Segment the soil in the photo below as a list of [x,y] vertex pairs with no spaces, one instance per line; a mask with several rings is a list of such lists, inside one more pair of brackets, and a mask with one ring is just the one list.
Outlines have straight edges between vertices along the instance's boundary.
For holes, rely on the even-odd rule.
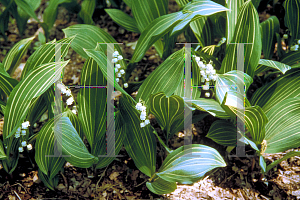
[[[217,149],[226,159],[227,167],[219,168],[206,174],[203,179],[192,185],[179,185],[173,193],[162,195],[155,195],[148,190],[145,183],[148,178],[137,169],[123,147],[120,154],[124,156],[116,159],[104,169],[97,170],[96,175],[89,169],[77,168],[66,162],[64,170],[59,176],[59,183],[55,191],[48,189],[41,181],[38,174],[38,169],[34,159],[34,150],[21,154],[18,166],[12,176],[8,175],[0,165],[0,199],[104,199],[209,199],[300,199],[300,158],[296,156],[282,162],[267,173],[265,181],[261,178],[260,167],[258,163],[258,158],[248,157],[228,157],[224,147],[205,137],[211,125],[217,118],[208,116],[193,125],[193,143],[204,144]],[[127,31],[112,21],[105,12],[100,10],[99,15],[94,17],[95,24],[106,31],[118,41],[125,43],[122,47],[125,59],[130,59],[133,53],[133,48],[140,35]],[[21,39],[37,35],[41,30],[36,22],[30,19],[23,37],[20,37],[14,19],[9,24],[9,28],[7,32],[8,41],[0,40],[0,61],[2,62],[9,49]],[[130,76],[129,82],[144,80],[162,61],[152,46]],[[65,70],[63,81],[64,85],[76,85],[80,83],[80,73],[85,60],[71,49],[65,59],[71,59]],[[59,7],[58,17],[50,33],[50,39],[62,39],[64,35],[62,29],[78,23],[76,14],[70,13],[63,7]],[[279,1],[275,4],[259,8],[260,21],[264,21],[269,17],[276,14],[281,23],[281,34],[284,34],[285,28],[282,22],[283,16],[281,6],[283,1]],[[171,148],[176,149],[184,144],[183,133],[179,132],[170,141]],[[265,156],[267,165],[281,158],[288,152],[292,150],[300,151],[300,148]],[[22,67],[33,51],[34,43],[38,40],[36,38],[27,54],[22,60],[21,64],[14,74],[14,78],[19,79]],[[260,78],[256,76],[247,95],[249,99],[258,87],[263,85]],[[163,157],[163,150],[158,143],[158,151],[157,168],[160,167]],[[180,10],[175,1],[171,0],[169,4],[170,13]],[[47,3],[43,0],[41,6],[35,13],[40,19]],[[153,117],[150,124],[161,134],[158,124]],[[178,42],[186,42],[184,35],[178,36]],[[45,122],[40,122],[35,130],[37,133]],[[75,97],[79,89],[70,88]],[[0,122],[0,135],[2,135],[3,117]],[[130,8],[124,7],[125,12],[130,13]],[[254,153],[250,148],[246,150],[248,154]],[[278,12],[274,12],[273,6],[278,10]],[[273,58],[276,59],[276,51]],[[277,77],[273,76],[269,81]],[[230,154],[235,155],[234,151]]]

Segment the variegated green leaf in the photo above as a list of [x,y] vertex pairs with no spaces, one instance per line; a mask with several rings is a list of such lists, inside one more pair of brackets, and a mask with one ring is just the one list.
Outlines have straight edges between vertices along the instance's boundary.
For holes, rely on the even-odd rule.
[[256,69],[255,74],[256,74],[269,70],[271,68],[278,70],[284,74],[286,74],[284,73],[292,68],[290,66],[277,61],[262,59],[260,59],[259,62],[259,64]]
[[288,52],[288,53],[281,57],[280,62],[281,62],[290,66],[295,65],[300,63],[300,58],[299,60],[300,55],[300,51],[295,51],[293,52],[292,51]]
[[296,148],[300,146],[300,132],[299,128],[300,124],[300,97],[293,98],[289,98],[284,100],[279,103],[268,112],[267,111],[267,116],[269,121],[266,125],[265,130],[266,128],[266,134],[265,138],[267,145],[267,149],[266,147],[265,153],[276,153],[285,151],[292,148]]
[[98,163],[98,158],[89,153],[85,145],[78,134],[76,130],[73,126],[69,118],[63,116],[56,122],[58,123],[54,123],[54,137],[55,137],[57,141],[57,145],[60,145],[62,150],[62,155],[66,155],[68,156],[64,156],[64,159],[69,162],[73,165],[77,167],[83,168],[87,168],[91,167],[91,165]]
[[208,18],[204,16],[195,20],[190,23],[190,26],[197,39],[200,44],[200,46],[204,47],[212,44],[213,40],[213,25],[210,18]]
[[[115,114],[115,155],[118,155],[123,145],[124,137],[125,137],[124,133],[126,129],[125,123],[123,123],[121,113],[120,115],[120,111],[117,111]],[[96,150],[94,151],[99,155],[107,155],[107,145],[112,144],[112,142],[108,141],[107,142],[106,135],[103,135],[95,147]],[[100,158],[99,156],[99,161],[97,165],[96,164],[96,169],[100,169],[105,167],[109,165],[114,159],[115,161],[115,157],[105,157],[101,156]]]
[[188,3],[191,1],[189,0],[175,0],[176,2],[179,6],[180,7],[182,8],[183,7]]
[[249,107],[245,108],[245,124],[249,131],[252,137],[252,140],[257,144],[261,144],[265,136],[265,125],[267,124],[268,120],[267,116],[261,108],[262,107],[256,106],[252,106],[254,107]]
[[217,167],[225,167],[226,163],[218,151],[213,148],[204,145],[196,144],[187,146],[182,146],[178,148],[167,156],[157,174],[161,178],[167,181],[172,182],[178,182],[182,184],[192,184],[197,181],[201,179],[205,174],[207,172]]
[[132,5],[132,12],[135,19],[137,23],[137,26],[141,33],[142,32],[143,32],[152,21],[168,13],[168,0],[138,0],[140,1],[135,1]]
[[167,139],[171,138],[172,135],[174,135],[176,130],[177,130],[181,123],[179,122],[183,121],[184,117],[184,102],[182,98],[178,96],[174,95],[167,97],[164,93],[160,92],[161,93],[154,94],[150,96],[150,113],[152,113],[155,117],[159,124],[162,128],[167,134]]
[[239,93],[244,94],[244,91],[240,91],[239,85],[244,85],[244,88],[245,92],[246,92],[253,81],[253,79],[247,74],[241,71],[234,70],[223,74],[217,74],[217,78],[216,82],[215,87],[216,98],[219,103],[222,103],[223,100],[226,93],[226,92],[231,91],[236,91]]
[[10,75],[6,72],[4,67],[2,63],[0,63],[0,87],[7,96],[9,96],[14,87],[18,84],[18,81],[10,77]]
[[70,42],[71,44],[75,37],[76,36],[71,36],[73,37],[65,38],[63,39],[58,41],[54,40],[50,42],[39,47],[28,59],[25,65],[21,75],[21,80],[24,78],[29,71],[40,65],[55,61],[55,42],[57,43],[61,43],[61,55],[63,59],[67,54],[70,46]]
[[189,14],[184,14],[181,12],[176,12],[166,15],[164,15],[152,21],[142,33],[137,43],[134,53],[130,62],[132,63],[137,62],[139,62],[144,56],[149,47],[160,38],[163,36],[177,24],[187,16]]
[[191,107],[193,107],[201,111],[203,111],[207,112],[213,116],[216,117],[223,119],[230,119],[230,117],[223,109],[218,102],[213,99],[198,98],[193,100],[184,99],[185,102]]
[[279,33],[279,30],[280,26],[278,18],[276,16],[272,16],[260,24],[261,31],[262,35],[262,50],[264,54],[264,58],[267,59],[271,59],[273,55],[274,49],[275,47],[276,37],[275,33]]
[[34,38],[35,37],[29,37],[31,38],[27,38],[20,41],[12,47],[12,48],[8,53],[4,59],[2,65],[3,63],[4,67],[8,74],[12,75],[20,63],[22,58],[27,52],[27,50],[29,47]]
[[[66,37],[76,36],[74,40],[73,40],[71,44],[71,48],[73,49],[79,54],[83,57],[87,59],[89,57],[85,51],[83,50],[86,49],[95,49],[98,43],[117,43],[117,41],[109,34],[102,29],[96,26],[85,24],[77,24],[67,27],[69,28],[63,29],[64,34],[65,33]],[[121,49],[118,45],[114,45],[119,54],[122,55],[122,53]],[[122,66],[126,66],[124,60],[121,60],[120,63]],[[106,45],[105,48],[103,46],[102,48],[104,52],[106,49]]]
[[12,155],[5,165],[7,165],[7,168],[11,174],[11,172],[15,167],[17,163],[17,158],[19,154],[17,150],[19,138],[18,139],[11,137],[24,120],[29,109],[31,101],[37,101],[36,97],[40,96],[42,94],[52,85],[54,81],[60,79],[63,68],[67,65],[68,61],[64,62],[59,62],[61,63],[54,62],[41,65],[29,71],[27,75],[19,84],[15,86],[9,97],[5,111],[5,115],[3,131],[3,140],[4,144],[8,146],[6,153],[11,154]]
[[174,53],[170,56],[156,69],[147,78],[143,83],[139,89],[136,99],[142,99],[148,105],[150,95],[153,94],[160,92],[163,92],[168,96],[172,95],[178,86],[182,77],[183,77],[184,69],[184,49],[181,50]]
[[112,19],[115,22],[127,30],[133,32],[140,33],[139,29],[137,28],[137,24],[136,20],[122,11],[118,9],[105,9],[105,10],[107,13]]
[[93,25],[94,23],[94,22],[92,18],[96,5],[96,1],[84,0],[81,5],[81,9],[79,13],[78,12],[78,16],[82,19],[85,24],[89,24]]
[[285,18],[284,16],[285,25],[289,30],[291,34],[291,38],[288,40],[290,41],[289,44],[295,40],[293,39],[299,39],[300,37],[300,0],[288,0],[284,1],[283,5],[285,9]]
[[243,94],[235,92],[236,91],[228,91],[226,94],[221,106],[231,117],[231,119],[235,121],[236,123],[236,120],[237,116],[240,120],[240,121],[244,122],[250,133],[252,137],[252,139],[256,144],[260,144],[264,138],[265,134],[265,125],[268,121],[268,120],[263,110],[259,106],[255,106],[251,107],[249,101],[245,98]]
[[210,128],[207,135],[205,136],[211,139],[215,142],[222,145],[227,146],[236,146],[237,142],[237,129],[232,123],[225,120],[218,120],[214,122],[213,123]]
[[6,159],[7,157],[5,153],[4,148],[2,141],[1,139],[0,141],[0,160]]
[[226,50],[226,54],[221,66],[220,73],[225,73],[237,69],[237,51],[238,43],[252,43],[250,44],[245,44],[244,49],[244,70],[250,77],[254,77],[253,76],[261,55],[261,50],[262,46],[260,29],[259,24],[259,19],[258,14],[255,8],[250,0],[246,1],[240,9],[237,19],[238,19],[235,28],[234,34],[232,38],[229,42],[236,44],[228,44]]
[[[78,109],[79,113],[78,117],[82,124],[84,133],[91,147],[91,151],[94,156],[94,147],[100,138],[105,135],[106,127],[106,120],[107,88],[91,88],[87,87],[85,88],[80,88],[77,99],[78,99]],[[81,72],[81,77],[80,84],[83,86],[92,86],[96,85],[101,86],[106,86],[107,82],[99,66],[96,61],[92,58],[88,58],[84,64],[83,68]],[[102,64],[106,67],[106,62]],[[103,59],[105,58],[103,53]]]
[[265,113],[267,113],[274,107],[279,103],[285,100],[286,99],[295,97],[300,96],[300,68],[296,68],[288,71],[284,74],[285,75],[280,76],[257,90],[253,95],[250,101],[252,106],[253,105],[258,105],[262,108]]
[[53,126],[54,128],[54,119],[52,118],[45,124],[39,132],[36,140],[35,147],[35,160],[38,166],[41,171],[42,172],[51,179],[56,175],[63,166],[65,162],[64,158],[59,156],[55,157],[54,156],[54,151],[55,145]]
[[[129,94],[119,85],[117,81],[113,80],[112,77],[108,76],[110,77],[107,76],[107,58],[105,54],[103,52],[90,49],[84,49],[84,50],[87,54],[89,57],[93,58],[94,62],[95,60],[102,73],[106,79],[108,78],[108,82],[113,85],[114,85],[116,89],[124,94],[129,96]],[[109,67],[113,67],[112,63],[108,68]]]
[[192,1],[192,3],[187,5],[183,8],[183,12],[193,12],[194,15],[208,16],[216,13],[224,11],[228,11],[229,9],[219,4],[209,0],[195,0],[197,1]]
[[[191,90],[192,99],[196,99],[200,97],[201,95],[201,89],[198,87],[196,87],[201,85],[201,82],[200,69],[199,67],[196,60],[195,61],[195,57],[192,57],[192,92]],[[184,77],[181,78],[184,80]],[[182,96],[184,96],[183,94]]]
[[173,192],[176,188],[177,190],[177,186],[176,182],[169,182],[161,178],[156,175],[155,174],[152,180],[146,183],[147,188],[152,192],[159,195],[167,194]]
[[156,141],[154,136],[152,127],[149,125],[147,125],[143,128],[140,127],[140,113],[136,110],[134,101],[129,98],[129,97],[124,95],[120,99],[120,104],[119,102],[120,110],[121,114],[125,121],[126,118],[126,130],[125,128],[126,136],[124,142],[125,148],[130,157],[132,158],[137,168],[143,173],[150,177],[155,173],[156,165]]
[[18,7],[19,7],[31,17],[35,19],[35,20],[39,22],[39,20],[36,15],[32,6],[30,5],[32,4],[28,4],[25,0],[14,0]]
[[298,151],[292,151],[290,152],[289,152],[281,158],[275,161],[268,165],[266,169],[266,173],[271,169],[277,165],[281,162],[288,159],[289,158],[300,155],[300,152]]
[[39,169],[38,170],[38,175],[39,177],[45,185],[46,186],[50,189],[54,191],[55,191],[55,187],[57,186],[59,179],[59,178],[60,177],[56,176],[52,179],[51,179],[47,176]]
[[226,36],[228,44],[232,39],[235,31],[235,27],[237,23],[238,19],[238,15],[242,5],[244,4],[245,0],[226,0],[226,4],[229,11],[226,12],[227,18]]
[[[84,134],[82,126],[80,121],[77,115],[70,110],[71,109],[66,109],[65,111],[66,115],[70,120],[73,126],[76,130],[82,140],[84,138]],[[78,100],[78,95],[77,98]]]

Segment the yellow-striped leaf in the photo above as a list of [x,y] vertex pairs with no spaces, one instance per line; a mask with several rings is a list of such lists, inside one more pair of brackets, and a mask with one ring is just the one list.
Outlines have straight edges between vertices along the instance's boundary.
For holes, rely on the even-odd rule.
[[124,142],[125,148],[130,157],[132,158],[137,168],[143,173],[150,177],[155,173],[156,165],[156,142],[151,125],[147,125],[142,129],[140,125],[141,122],[140,117],[140,113],[136,110],[134,101],[129,98],[129,97],[124,95],[120,99],[120,104],[119,102],[120,110],[121,115],[124,119],[123,123],[126,123],[126,130],[125,128],[126,136]]
[[223,119],[230,119],[230,117],[221,106],[218,102],[213,99],[198,98],[194,100],[185,100],[186,103],[191,106],[201,111],[203,111],[207,112],[213,116],[216,117]]
[[[83,140],[84,136],[84,134],[83,130],[82,125],[77,115],[73,113],[70,109],[66,109],[65,111],[66,115],[70,120],[73,126],[76,130],[82,140]],[[78,95],[77,98],[78,100]]]
[[[103,52],[94,50],[92,49],[84,49],[84,50],[87,54],[89,57],[93,58],[94,62],[95,60],[102,73],[106,79],[107,81],[107,77],[109,78],[108,81],[110,84],[114,85],[116,89],[124,94],[129,96],[129,95],[115,80],[110,77],[107,76],[107,58],[105,54]],[[113,67],[112,63],[109,67]]]
[[177,24],[185,18],[188,14],[184,14],[180,11],[178,12],[177,12],[161,16],[161,17],[157,18],[150,23],[142,33],[137,43],[134,53],[130,62],[132,63],[137,62],[139,62],[144,56],[146,52],[152,44],[167,33],[168,32]]
[[[226,94],[221,106],[227,113],[229,115],[230,115],[232,120],[236,122],[237,117],[245,124],[249,131],[255,144],[260,144],[264,138],[265,134],[265,125],[268,121],[268,120],[263,110],[258,106],[252,106],[251,108],[250,102],[244,96],[242,93],[238,93],[235,91],[228,91]],[[245,109],[240,109],[240,108],[244,108]],[[245,106],[244,104],[245,101]]]
[[38,100],[35,98],[42,94],[57,80],[61,78],[62,69],[67,65],[68,61],[64,62],[59,62],[61,63],[54,62],[41,65],[29,71],[27,75],[19,84],[15,86],[8,99],[5,111],[5,115],[3,131],[3,140],[4,144],[8,146],[6,153],[12,155],[9,160],[6,160],[7,169],[11,172],[15,167],[17,163],[18,159],[17,158],[19,154],[17,150],[19,143],[18,144],[19,139],[11,137],[24,120],[26,116],[30,106],[30,102]]
[[152,113],[155,117],[159,124],[166,133],[166,138],[168,139],[172,137],[178,129],[180,126],[184,118],[184,102],[182,98],[178,96],[174,95],[167,97],[164,93],[160,92],[161,93],[154,94],[150,96],[150,113]]
[[58,175],[53,178],[54,179],[49,179],[49,177],[44,174],[39,168],[38,170],[38,175],[39,177],[45,185],[46,186],[50,189],[54,191],[55,191],[55,187],[57,186],[59,179]]
[[112,19],[115,22],[127,30],[133,32],[140,33],[139,29],[137,28],[137,24],[136,20],[122,11],[118,9],[105,9],[105,10],[107,13]]
[[275,33],[279,33],[279,27],[280,27],[278,18],[275,16],[271,16],[271,17],[264,21],[265,22],[260,23],[260,25],[262,37],[261,36],[262,42],[262,50],[264,54],[264,58],[267,59],[271,59],[273,55],[274,50],[276,41],[276,37]]
[[6,159],[7,157],[5,153],[4,148],[2,141],[1,139],[0,141],[0,160]]
[[178,148],[167,156],[157,174],[161,178],[167,181],[172,182],[178,182],[182,184],[192,184],[197,181],[201,179],[205,174],[207,172],[217,167],[225,167],[226,163],[218,151],[213,148],[203,145],[197,144],[193,144],[188,146],[183,146]]
[[53,126],[54,128],[54,119],[52,118],[45,124],[39,132],[36,140],[35,147],[35,160],[39,168],[45,175],[51,179],[56,175],[63,166],[65,162],[64,158],[59,156],[55,157],[54,156],[54,147],[55,149],[54,143],[55,145]]
[[262,59],[260,59],[259,62],[259,64],[256,69],[255,74],[256,74],[269,70],[270,68],[278,70],[282,73],[285,74],[285,72],[291,69],[291,67],[290,66],[277,61]]
[[[29,71],[40,65],[55,61],[55,44],[56,40],[54,40],[50,42],[39,47],[28,59],[25,65],[21,75],[21,80],[24,78]],[[57,41],[57,43],[61,43],[61,54],[62,58],[66,56],[68,52],[70,45],[69,43],[72,43],[73,39],[74,41],[75,36],[67,38],[65,38],[61,40]]]
[[179,85],[180,82],[183,77],[184,69],[184,49],[181,50],[174,53],[170,56],[156,69],[147,78],[143,83],[139,89],[138,93],[136,97],[137,100],[141,98],[148,105],[150,95],[153,94],[160,92],[163,92],[168,96],[172,95]]
[[281,62],[290,66],[292,66],[300,63],[300,58],[299,60],[300,55],[300,51],[295,51],[293,52],[291,51],[289,52],[283,56],[281,57],[280,62]]
[[[118,155],[123,145],[124,137],[125,137],[124,133],[126,129],[125,130],[125,125],[122,120],[122,117],[119,110],[115,114],[115,155]],[[108,141],[107,142],[106,135],[103,135],[95,147],[95,152],[97,152],[98,153],[94,155],[106,155],[107,153],[107,146],[108,144],[112,144],[112,142]],[[105,167],[110,164],[114,159],[115,161],[115,157],[99,157],[99,161],[97,165],[96,164],[96,169],[100,169]]]
[[200,46],[204,47],[212,44],[213,40],[213,25],[210,18],[208,18],[204,16],[195,20],[190,23],[190,26],[197,39],[200,44]]
[[188,3],[191,1],[189,0],[175,0],[176,2],[179,6],[180,7],[182,8],[183,7]]
[[54,136],[57,140],[57,145],[61,145],[62,151],[62,155],[70,155],[63,158],[65,159],[65,160],[69,162],[73,165],[77,167],[84,168],[88,168],[97,163],[99,159],[91,154],[90,154],[82,140],[68,117],[61,117],[55,125],[54,123]]
[[[98,43],[117,43],[117,41],[109,34],[100,28],[96,26],[85,24],[77,24],[67,27],[69,28],[63,29],[64,34],[65,33],[66,37],[76,36],[74,40],[73,40],[71,44],[71,48],[73,49],[79,54],[83,57],[87,59],[89,57],[85,51],[83,50],[86,49],[95,49]],[[118,45],[114,45],[115,47],[118,51],[120,55],[123,55],[121,49]],[[126,66],[124,60],[120,60],[122,66]],[[103,51],[107,50],[106,49],[106,45],[105,47],[102,47]]]
[[289,30],[291,34],[291,38],[288,40],[290,41],[289,44],[295,40],[293,39],[299,39],[300,37],[300,0],[288,0],[284,1],[283,5],[285,9],[285,18],[284,16],[285,25]]
[[269,83],[258,89],[253,95],[250,101],[252,106],[253,105],[258,105],[262,108],[265,113],[267,113],[277,104],[285,100],[286,99],[295,97],[300,96],[300,68],[296,68],[288,71],[284,74],[285,75],[280,76]]
[[226,12],[227,18],[227,23],[226,32],[227,44],[229,41],[230,43],[232,39],[235,31],[235,27],[237,23],[238,19],[238,15],[242,5],[244,4],[245,0],[226,0],[226,7],[230,10]]
[[0,87],[7,96],[9,96],[14,87],[18,84],[18,81],[10,77],[10,75],[6,72],[3,64],[1,62],[0,64]]
[[[240,9],[237,19],[237,22],[235,28],[234,34],[232,38],[229,42],[234,43],[252,43],[250,44],[245,44],[244,59],[245,60],[244,67],[246,73],[251,77],[253,77],[256,68],[260,58],[262,46],[260,29],[259,24],[259,19],[258,14],[255,8],[250,0],[246,1]],[[226,50],[226,54],[221,66],[220,73],[225,73],[237,69],[237,44],[228,44]]]
[[[107,88],[91,88],[87,87],[85,88],[80,88],[77,99],[78,99],[78,116],[80,121],[83,126],[83,130],[86,137],[91,147],[91,151],[94,156],[94,147],[100,138],[105,135],[106,127],[106,120]],[[81,77],[80,84],[83,86],[95,86],[93,85],[104,86],[108,84],[99,66],[96,61],[92,58],[88,58],[84,64],[83,68],[81,72]]]
[[266,115],[262,109],[258,106],[252,106],[254,107],[249,107],[245,108],[245,124],[249,131],[252,137],[252,140],[257,144],[261,144],[261,143],[265,137],[265,126],[268,122],[268,119]]
[[282,101],[270,110],[267,114],[269,121],[266,125],[266,134],[265,138],[267,145],[267,149],[266,147],[265,153],[276,153],[285,151],[292,148],[296,148],[300,146],[300,132],[299,128],[300,124],[300,97],[293,98],[289,98]]
[[215,142],[222,145],[227,146],[236,146],[237,142],[237,129],[232,123],[225,120],[218,120],[214,122],[213,123],[210,128],[208,134],[205,136],[211,139]]
[[176,188],[177,190],[177,186],[176,182],[169,182],[161,178],[156,175],[154,175],[153,179],[150,181],[146,183],[147,188],[152,192],[159,195],[166,194],[173,192]]
[[223,74],[217,74],[217,78],[215,88],[216,97],[217,101],[221,104],[225,96],[226,92],[231,91],[236,91],[239,93],[244,94],[244,91],[240,91],[240,88],[237,86],[244,85],[244,88],[245,92],[246,92],[253,81],[253,79],[247,74],[241,71],[234,70]]
[[196,1],[192,1],[192,3],[187,5],[183,8],[183,12],[193,12],[194,15],[208,16],[216,13],[224,11],[228,11],[229,9],[219,4],[209,0],[194,0]]
[[27,52],[27,50],[29,47],[34,38],[35,37],[29,37],[31,38],[27,38],[20,41],[12,47],[12,48],[9,52],[4,59],[2,64],[3,64],[8,74],[12,75],[20,63],[23,57]]

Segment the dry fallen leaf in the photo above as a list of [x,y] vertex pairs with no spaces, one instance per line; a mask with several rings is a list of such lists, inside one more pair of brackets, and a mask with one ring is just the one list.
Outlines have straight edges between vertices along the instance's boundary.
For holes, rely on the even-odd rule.
[[114,173],[110,174],[109,178],[111,179],[109,180],[116,180],[116,178],[121,174],[118,172],[112,172]]

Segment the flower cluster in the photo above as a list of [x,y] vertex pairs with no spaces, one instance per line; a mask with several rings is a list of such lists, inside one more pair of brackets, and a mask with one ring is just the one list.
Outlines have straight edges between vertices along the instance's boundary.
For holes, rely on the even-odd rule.
[[150,123],[149,119],[145,119],[147,118],[146,109],[147,108],[143,105],[144,103],[144,101],[143,103],[140,99],[138,104],[137,102],[136,109],[140,111],[141,111],[140,118],[143,121],[140,124],[140,125],[142,128],[149,124],[150,124]]
[[[208,64],[204,64],[201,60],[200,57],[194,55],[196,61],[200,69],[201,81],[201,83],[204,83],[204,85],[202,85],[202,90],[209,90],[210,82],[212,81],[216,81],[217,78],[216,71],[212,65],[212,61],[211,60]],[[206,97],[210,97],[210,93],[208,92],[206,92],[205,95]]]
[[[114,59],[113,57],[112,61],[115,65],[115,69],[116,79],[117,82],[120,82],[120,78],[125,74],[125,70],[124,69],[120,69],[122,68],[120,64],[115,64],[119,61],[123,59],[122,55],[121,54],[120,56],[118,51],[115,51],[113,54]],[[124,88],[127,88],[128,87],[128,83],[124,83]]]
[[[66,102],[68,106],[69,105],[72,105],[74,101],[74,99],[72,95],[71,90],[62,83],[59,83],[57,86],[61,89],[61,93],[66,94],[66,96],[70,96],[69,97]],[[75,114],[77,114],[76,106],[73,106],[72,112]]]
[[29,121],[25,121],[27,122],[22,123],[21,127],[18,128],[16,132],[14,137],[17,138],[21,137],[19,136],[24,136],[26,135],[26,131],[30,125]]
[[290,47],[290,50],[293,51],[298,51],[300,43],[300,39],[296,41],[298,42],[294,45]]
[[22,146],[18,148],[19,152],[23,152],[25,150],[22,148],[27,147],[28,150],[32,150],[32,144],[27,144],[27,142],[26,141],[22,141],[21,144]]

